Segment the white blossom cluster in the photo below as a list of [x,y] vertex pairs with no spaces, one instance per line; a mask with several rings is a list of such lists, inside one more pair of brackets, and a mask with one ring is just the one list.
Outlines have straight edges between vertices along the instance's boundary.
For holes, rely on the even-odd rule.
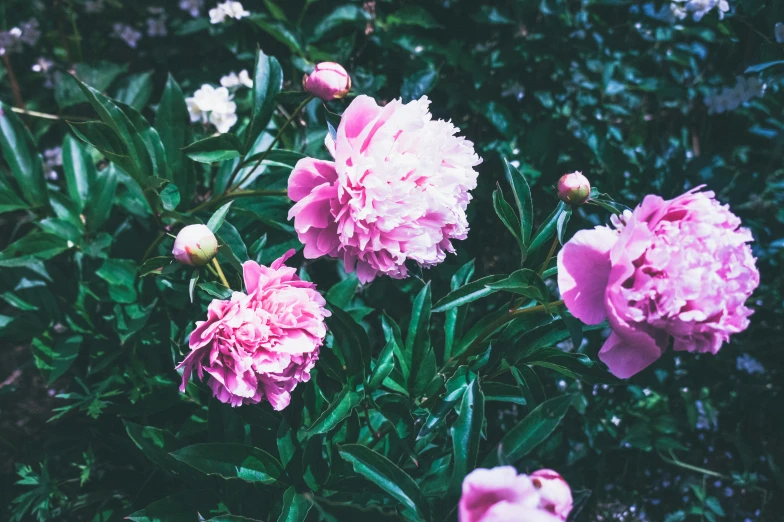
[[226,2],[220,3],[214,8],[209,10],[210,22],[213,24],[217,24],[225,22],[227,18],[230,18],[238,20],[251,14],[244,8],[241,3],[236,1],[228,0]]
[[7,31],[0,31],[0,56],[9,53],[19,52],[22,48],[23,44],[32,47],[36,45],[41,35],[40,25],[37,19],[32,18],[16,27],[14,27]]
[[138,31],[129,25],[120,23],[113,24],[113,32],[114,36],[122,40],[130,47],[136,49],[138,42],[142,38],[142,33]]
[[729,5],[727,0],[673,0],[670,5],[670,10],[673,16],[679,20],[684,20],[690,12],[693,20],[698,22],[707,14],[712,10],[717,9],[719,18],[723,19],[725,13],[729,12]]
[[196,122],[209,123],[215,126],[219,133],[226,133],[237,122],[236,109],[236,104],[232,99],[227,87],[222,87],[216,88],[208,84],[204,84],[201,88],[196,91],[192,97],[186,98],[186,102],[190,117],[191,122]]
[[766,85],[757,78],[746,79],[745,77],[738,77],[734,87],[725,87],[715,94],[705,97],[705,104],[708,108],[708,112],[712,114],[731,111],[754,98],[763,95]]
[[147,28],[147,35],[151,37],[163,37],[167,35],[167,29],[166,24],[168,16],[162,7],[148,7],[148,11],[151,16],[146,20]]
[[242,70],[239,74],[232,72],[220,79],[220,83],[222,86],[230,89],[242,86],[249,88],[253,88],[253,80],[251,79],[247,70]]

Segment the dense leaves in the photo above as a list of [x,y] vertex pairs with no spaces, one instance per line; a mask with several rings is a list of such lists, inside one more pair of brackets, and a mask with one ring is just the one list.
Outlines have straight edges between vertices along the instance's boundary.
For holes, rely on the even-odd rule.
[[[559,470],[573,486],[577,506],[570,521],[777,521],[782,510],[782,448],[776,419],[781,405],[781,351],[774,346],[781,333],[784,247],[784,125],[781,96],[784,52],[775,24],[784,20],[784,3],[737,0],[721,20],[716,6],[699,21],[673,18],[670,2],[566,1],[417,2],[308,0],[243,2],[250,16],[212,24],[207,13],[219,3],[142,1],[9,2],[2,18],[3,39],[16,25],[32,39],[27,19],[41,22],[36,44],[3,45],[0,91],[0,340],[4,347],[0,380],[0,520],[88,521],[455,521],[462,479],[475,468],[507,464],[526,472],[545,467]],[[716,354],[669,353],[630,381],[619,382],[597,358],[609,325],[582,325],[564,309],[556,289],[558,251],[579,229],[603,224],[650,193],[669,198],[704,183],[751,228],[764,283],[752,299],[752,327]],[[381,277],[365,285],[337,259],[306,259],[288,214],[287,179],[303,157],[331,160],[324,138],[335,136],[345,106],[361,93],[383,102],[429,96],[433,117],[453,121],[483,159],[468,212],[471,230],[439,266],[423,270],[412,264],[406,281]],[[292,248],[298,253],[289,262],[303,280],[313,280],[329,305],[328,334],[308,381],[295,387],[289,407],[275,412],[267,402],[233,408],[213,398],[210,386],[192,376],[181,391],[179,363],[189,353],[189,335],[212,301],[245,292],[242,263],[251,260],[268,265]],[[178,265],[171,256],[173,237],[185,225],[201,223],[215,232],[219,243],[217,262],[200,268]],[[300,90],[300,80],[320,61],[338,61],[350,72],[353,88],[347,99],[321,103]],[[575,208],[558,201],[553,187],[561,174],[581,169],[594,186],[589,203]],[[200,106],[193,95],[205,84],[217,90],[223,78],[236,123],[217,133],[221,104]],[[745,102],[734,88],[738,76],[765,84]]]

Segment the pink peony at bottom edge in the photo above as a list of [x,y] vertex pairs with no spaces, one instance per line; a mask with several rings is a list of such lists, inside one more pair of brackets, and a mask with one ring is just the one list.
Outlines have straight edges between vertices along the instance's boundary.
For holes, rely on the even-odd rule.
[[191,351],[177,367],[183,369],[180,391],[184,392],[194,368],[200,380],[208,375],[208,384],[217,400],[234,406],[258,403],[265,399],[278,411],[289,405],[292,391],[299,382],[307,382],[326,334],[325,318],[331,314],[324,308],[325,302],[312,283],[300,280],[295,269],[284,265],[285,261],[295,253],[291,250],[267,267],[251,261],[243,263],[243,275],[247,294],[235,291],[230,300],[213,300],[209,306],[207,320],[197,322],[189,341]]
[[[476,469],[466,476],[462,485],[462,493],[458,508],[458,517],[460,522],[563,522],[571,510],[571,492],[568,488],[568,484],[564,482],[568,495],[568,503],[562,487],[547,482],[550,478],[543,478],[543,474],[551,478],[552,470],[541,470],[530,476],[519,474],[512,466],[502,466],[490,469]],[[535,474],[540,474],[538,479]]]
[[481,162],[471,142],[455,135],[460,131],[450,122],[432,119],[426,97],[406,103],[395,99],[382,108],[369,96],[358,96],[349,105],[343,115],[334,140],[328,135],[326,144],[335,161],[304,158],[297,163],[288,181],[288,195],[296,203],[289,212],[300,241],[305,245],[304,256],[310,259],[326,256],[343,259],[347,271],[356,271],[360,282],[369,282],[380,273],[398,279],[407,277],[406,261],[410,260],[426,268],[443,262],[447,253],[454,253],[452,241],[466,239],[468,231],[466,209],[471,199],[470,191],[476,187],[478,173],[472,168]]
[[538,491],[540,498],[540,508],[559,517],[565,521],[573,507],[573,499],[570,487],[560,474],[553,470],[547,469],[542,469],[534,472],[530,476],[534,486]]
[[558,286],[566,306],[573,315],[587,324],[598,324],[608,318],[612,332],[598,355],[616,377],[627,378],[646,368],[660,357],[673,339],[675,350],[716,354],[730,336],[747,329],[752,311],[744,304],[759,284],[759,275],[749,243],[753,241],[751,233],[741,226],[740,219],[717,201],[711,191],[701,192],[699,187],[671,200],[649,194],[637,208],[612,219],[613,228],[602,226],[578,232],[558,254]]

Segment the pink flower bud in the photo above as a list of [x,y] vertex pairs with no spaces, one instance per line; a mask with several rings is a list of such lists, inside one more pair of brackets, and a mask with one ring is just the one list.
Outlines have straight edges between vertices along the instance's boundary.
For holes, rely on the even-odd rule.
[[217,255],[218,245],[215,235],[206,225],[197,224],[187,226],[181,229],[175,240],[172,252],[176,260],[182,264],[194,266],[202,266],[207,264]]
[[530,477],[534,486],[538,490],[540,498],[539,508],[551,513],[557,516],[563,520],[566,520],[573,507],[573,500],[571,490],[568,484],[557,472],[547,469],[541,469],[531,474]]
[[325,101],[343,98],[351,90],[351,79],[347,72],[340,64],[332,62],[322,62],[317,65],[312,73],[303,77],[303,88],[308,92]]
[[558,196],[560,200],[566,203],[574,205],[581,205],[587,201],[590,195],[591,187],[589,181],[580,171],[564,175],[559,179],[557,188],[558,192]]

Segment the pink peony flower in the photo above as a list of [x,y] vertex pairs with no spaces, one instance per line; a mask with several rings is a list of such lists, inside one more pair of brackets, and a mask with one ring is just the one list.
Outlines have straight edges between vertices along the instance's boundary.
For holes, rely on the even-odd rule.
[[531,474],[530,477],[535,488],[537,488],[540,498],[539,508],[544,510],[557,516],[562,520],[566,520],[573,507],[573,499],[570,487],[566,481],[555,471],[548,469],[541,469]]
[[752,311],[743,305],[759,283],[759,275],[748,243],[753,240],[751,233],[741,226],[740,219],[715,200],[713,192],[698,192],[699,188],[668,201],[653,195],[647,196],[635,210],[613,219],[614,228],[603,227],[577,232],[558,255],[558,285],[566,305],[572,314],[587,324],[597,324],[607,318],[613,331],[598,355],[617,377],[627,378],[642,370],[660,357],[673,337],[675,350],[715,354],[730,336],[747,328]]
[[176,368],[184,368],[180,390],[184,391],[194,367],[202,380],[204,371],[209,374],[209,384],[216,398],[233,406],[258,403],[265,397],[275,410],[282,410],[289,404],[292,391],[299,382],[307,382],[326,334],[324,319],[331,314],[324,309],[325,301],[312,283],[300,280],[295,269],[285,266],[284,262],[295,253],[291,249],[267,268],[249,260],[243,264],[244,278],[247,294],[235,291],[230,300],[213,300],[209,306],[207,320],[198,322],[190,337],[191,352]]
[[345,97],[351,89],[351,79],[347,72],[340,64],[332,62],[322,62],[317,64],[312,73],[303,77],[303,88],[308,92],[324,101],[328,101]]
[[406,260],[412,260],[425,268],[444,261],[447,252],[455,252],[450,240],[467,238],[468,226],[465,211],[471,198],[468,191],[476,187],[477,173],[472,169],[482,161],[475,153],[471,142],[456,136],[458,129],[449,122],[431,119],[426,96],[406,104],[397,99],[381,108],[368,96],[358,96],[345,111],[334,141],[328,136],[327,146],[336,161],[325,161],[309,158],[299,160],[289,179],[288,194],[296,203],[289,212],[300,240],[305,245],[304,256],[311,259],[326,255],[343,259],[347,271],[356,270],[360,281],[369,282],[380,272],[397,279],[407,277]]
[[[462,494],[458,508],[459,522],[560,522],[566,519],[571,509],[571,492],[568,491],[570,502],[568,506],[559,504],[560,513],[555,515],[552,502],[545,499],[541,493],[547,490],[541,484],[537,485],[537,480],[525,475],[518,475],[514,467],[503,466],[490,469],[477,469],[468,474],[463,481]],[[552,497],[558,497],[560,502],[565,495],[560,491]]]

